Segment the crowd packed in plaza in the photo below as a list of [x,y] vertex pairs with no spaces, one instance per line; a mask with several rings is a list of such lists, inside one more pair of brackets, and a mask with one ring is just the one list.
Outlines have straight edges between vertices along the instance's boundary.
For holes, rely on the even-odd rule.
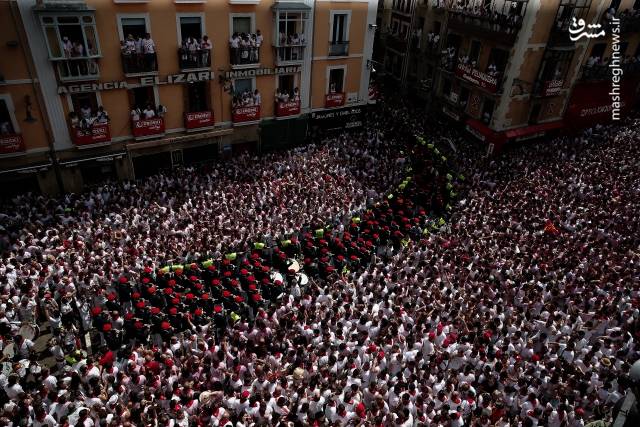
[[[347,426],[578,426],[607,418],[627,388],[630,365],[638,359],[640,330],[638,305],[640,224],[638,202],[640,119],[590,130],[581,135],[518,148],[497,158],[486,158],[457,131],[395,100],[378,106],[365,130],[315,138],[303,147],[259,156],[245,154],[227,162],[166,172],[136,183],[109,184],[55,199],[25,194],[5,203],[0,211],[0,344],[5,354],[0,375],[0,425],[69,426]],[[35,344],[44,335],[52,337],[42,349]]]

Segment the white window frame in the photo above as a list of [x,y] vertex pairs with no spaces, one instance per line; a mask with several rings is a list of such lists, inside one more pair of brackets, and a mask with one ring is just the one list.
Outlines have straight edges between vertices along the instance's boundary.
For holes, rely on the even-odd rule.
[[[154,101],[155,105],[153,105],[154,108],[159,105],[161,104],[159,93],[158,85],[153,84],[155,85],[140,85],[130,86],[129,90],[138,89],[136,88],[145,87],[152,87],[153,89],[154,97]],[[129,105],[130,110],[134,106],[130,105]]]
[[[91,13],[83,13],[77,14],[65,12],[60,12],[58,13],[44,14],[40,16],[40,25],[43,31],[48,54],[50,59],[57,60],[66,60],[69,58],[61,57],[53,57],[46,29],[51,27],[55,28],[56,36],[59,42],[61,42],[60,29],[61,24],[58,24],[57,19],[60,17],[75,17],[79,18],[79,22],[77,25],[81,26],[83,37],[83,41],[86,52],[86,58],[99,58],[102,56],[101,52],[100,43],[95,14]],[[86,34],[84,28],[87,26],[93,26],[97,55],[89,55]],[[85,17],[89,15],[92,19],[92,24],[87,24],[83,22],[83,17]],[[55,21],[53,24],[44,22],[44,18],[51,18]],[[62,50],[62,43],[60,47]]]
[[135,18],[139,19],[142,18],[145,20],[145,32],[151,34],[150,25],[150,18],[149,13],[133,13],[129,14],[116,14],[118,33],[121,41],[125,40],[125,36],[123,33],[122,19]]
[[329,89],[330,87],[330,75],[332,70],[337,69],[342,69],[343,71],[343,75],[342,92],[340,93],[346,93],[346,83],[347,65],[336,65],[332,66],[327,66],[326,70],[326,74],[325,95],[326,95],[330,93]]
[[13,129],[14,134],[21,134],[21,129],[20,131],[19,123],[15,115],[15,107],[10,94],[0,94],[0,101],[4,101],[8,111]]
[[256,33],[256,20],[255,13],[229,13],[229,37],[233,36],[234,31],[233,26],[233,18],[250,18],[251,26],[251,33]]
[[192,18],[196,17],[200,19],[200,23],[201,31],[202,36],[206,35],[205,26],[205,15],[204,11],[199,13],[176,13],[176,27],[177,35],[178,47],[180,47],[183,40],[181,32],[181,26],[180,22],[181,18]]
[[334,42],[333,37],[334,15],[347,15],[345,22],[345,27],[344,42],[349,42],[349,38],[351,17],[351,10],[340,9],[338,10],[330,10],[329,31],[329,41]]

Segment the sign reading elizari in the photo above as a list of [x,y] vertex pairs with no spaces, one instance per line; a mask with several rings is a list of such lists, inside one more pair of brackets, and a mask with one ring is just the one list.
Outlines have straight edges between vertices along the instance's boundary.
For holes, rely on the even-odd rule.
[[[135,86],[144,86],[159,85],[187,83],[214,80],[214,72],[208,71],[193,73],[183,73],[168,75],[162,81],[159,76],[149,76],[141,77]],[[110,82],[88,83],[67,85],[58,87],[58,94],[70,94],[86,92],[92,92],[105,90],[124,89],[128,89],[131,85],[126,81],[112,81]]]

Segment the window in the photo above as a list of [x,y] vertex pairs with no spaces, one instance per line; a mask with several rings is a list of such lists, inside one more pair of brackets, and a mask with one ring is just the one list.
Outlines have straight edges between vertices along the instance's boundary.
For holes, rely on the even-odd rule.
[[147,21],[145,17],[120,17],[120,23],[121,39],[125,40],[131,35],[135,41],[136,40],[144,38],[145,34],[149,32],[147,24]]
[[250,78],[248,79],[236,79],[233,83],[233,108],[256,105],[261,105],[261,98],[255,89],[255,79]]
[[345,68],[333,68],[335,69],[330,69],[329,74],[329,93],[344,93],[344,88]]
[[610,5],[609,8],[609,9],[613,9],[617,11],[620,6],[621,2],[621,0],[612,0]]
[[332,12],[331,17],[331,41],[335,43],[339,43],[348,41],[349,13],[344,13],[340,12],[336,13]]
[[241,17],[232,17],[232,29],[233,33],[244,34],[249,34],[253,33],[252,28],[252,17],[243,16]]
[[633,7],[633,10],[640,10],[640,0],[635,0]]
[[495,101],[494,100],[489,98],[485,98],[484,101],[482,111],[482,120],[485,124],[489,124],[491,121],[495,105]]
[[89,111],[94,115],[98,108],[98,103],[97,98],[95,93],[79,93],[77,94],[71,94],[70,97],[73,111],[80,115],[82,111]]
[[191,38],[196,40],[200,40],[204,34],[202,18],[199,16],[179,16],[179,30],[180,42],[184,43],[186,39]]
[[278,37],[276,41],[278,46],[287,45],[300,45],[305,44],[306,40],[305,31],[305,25],[307,18],[307,13],[301,12],[293,12],[279,11],[278,16]]
[[564,80],[572,58],[573,58],[573,51],[557,50],[546,50],[543,62],[540,75],[538,79],[541,82]]
[[210,111],[209,102],[209,82],[201,81],[203,82],[191,82],[185,85],[187,97],[186,101],[187,107],[187,112],[192,113],[199,112]]
[[282,94],[288,94],[290,98],[294,92],[295,84],[295,76],[291,74],[286,75],[282,75],[278,76],[278,92]]
[[461,88],[459,99],[459,104],[463,109],[466,108],[470,95],[470,92],[468,88],[464,87]]
[[471,43],[469,55],[469,61],[472,63],[476,62],[477,63],[481,50],[481,44],[478,40],[473,40]]
[[536,103],[532,105],[529,116],[529,124],[535,124],[538,122],[541,110],[541,105],[540,103]]
[[607,46],[606,43],[599,43],[594,45],[591,52],[590,57],[601,59],[602,59]]
[[62,59],[78,57],[83,58],[92,57],[96,57],[100,55],[100,51],[94,19],[93,15],[67,16],[54,16],[46,15],[41,17],[41,22],[43,26],[47,43],[50,59]]
[[203,16],[199,16],[178,14],[177,17],[178,39],[180,45],[178,49],[180,69],[184,70],[189,69],[210,67],[211,63],[211,54],[213,46],[212,42],[204,33],[204,21]]
[[149,106],[155,110],[156,104],[156,99],[154,89],[152,86],[144,86],[140,87],[131,89],[130,93],[130,97],[132,109],[138,109],[141,111],[143,111]]
[[8,95],[2,95],[2,98],[0,98],[0,135],[10,135],[15,134],[19,132],[15,118],[14,112],[13,105],[10,98],[8,98]]
[[487,69],[495,69],[498,73],[502,73],[505,71],[508,60],[508,55],[509,57],[508,51],[501,49],[493,48],[489,57],[488,65]]

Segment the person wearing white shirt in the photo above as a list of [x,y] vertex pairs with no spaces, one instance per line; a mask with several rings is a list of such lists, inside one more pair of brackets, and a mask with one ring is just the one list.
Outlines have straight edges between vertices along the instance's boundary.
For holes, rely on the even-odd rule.
[[154,109],[150,106],[152,105],[147,105],[147,106],[143,112],[143,115],[145,119],[150,119],[155,117],[156,115]]

